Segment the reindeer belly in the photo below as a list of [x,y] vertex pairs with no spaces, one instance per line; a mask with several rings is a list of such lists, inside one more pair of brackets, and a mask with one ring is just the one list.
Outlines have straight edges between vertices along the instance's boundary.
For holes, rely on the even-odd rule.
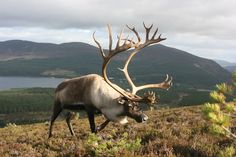
[[106,118],[110,120],[116,122],[121,120],[119,119],[123,119],[124,117],[123,113],[122,115],[123,111],[123,107],[121,106],[116,106],[118,107],[105,108],[104,107],[101,111]]
[[63,109],[69,110],[72,111],[78,111],[85,110],[85,106],[84,103],[79,103],[77,104],[63,104]]

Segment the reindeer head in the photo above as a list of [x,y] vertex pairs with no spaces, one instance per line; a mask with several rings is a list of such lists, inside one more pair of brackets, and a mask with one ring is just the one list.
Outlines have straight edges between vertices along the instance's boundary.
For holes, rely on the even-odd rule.
[[138,102],[134,102],[130,100],[126,100],[128,99],[124,97],[121,97],[117,99],[118,103],[124,106],[124,115],[134,119],[135,120],[139,123],[144,122],[148,119],[148,116],[144,114],[142,110],[139,108],[139,104]]
[[[165,89],[167,90],[171,87],[172,83],[172,78],[167,75],[165,81],[155,84],[147,84],[139,86],[136,86],[133,82],[128,72],[128,66],[131,60],[136,53],[140,52],[140,50],[146,47],[160,42],[167,38],[161,38],[160,34],[156,39],[156,35],[159,29],[156,29],[151,37],[149,37],[150,32],[153,26],[147,27],[143,22],[143,25],[146,31],[146,38],[143,43],[139,34],[134,27],[132,28],[126,25],[129,30],[133,32],[137,39],[136,41],[127,37],[126,39],[122,39],[123,29],[118,37],[116,45],[114,49],[112,47],[113,38],[112,37],[111,27],[112,26],[108,25],[109,39],[109,48],[108,53],[104,52],[99,42],[95,38],[95,33],[93,34],[93,38],[99,49],[103,58],[102,75],[105,81],[115,90],[121,94],[122,100],[119,97],[118,103],[125,105],[127,112],[127,116],[134,118],[137,122],[141,122],[147,120],[147,116],[143,114],[141,110],[138,109],[138,103],[143,103],[151,105],[156,103],[157,99],[154,92],[149,92],[141,96],[136,95],[137,92],[144,89],[153,88]],[[107,66],[113,57],[118,54],[126,51],[130,49],[132,49],[130,54],[127,59],[123,68],[118,70],[122,70],[128,83],[131,87],[131,92],[126,91],[114,84],[108,79],[107,74]]]

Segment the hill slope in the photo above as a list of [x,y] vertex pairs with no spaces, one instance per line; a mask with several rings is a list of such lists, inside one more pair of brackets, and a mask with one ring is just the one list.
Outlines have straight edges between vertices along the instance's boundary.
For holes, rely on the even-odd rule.
[[[4,128],[0,128],[0,154],[3,156],[92,156],[96,155],[105,156],[147,156],[152,157],[161,156],[170,156],[175,157],[186,156],[210,157],[215,156],[226,146],[235,146],[232,140],[229,140],[225,138],[215,137],[209,134],[207,130],[206,123],[201,116],[200,107],[181,108],[157,111],[157,110],[147,112],[150,118],[146,123],[139,124],[132,121],[130,121],[130,125],[122,126],[111,122],[102,132],[98,133],[98,136],[89,135],[90,131],[88,121],[87,119],[74,120],[73,124],[76,135],[74,138],[69,133],[65,121],[56,122],[53,131],[54,135],[51,139],[47,140],[48,132],[48,123],[43,123],[39,124],[18,126],[10,125]],[[101,117],[97,117],[97,123],[99,124],[105,120]],[[114,148],[112,145],[123,142],[123,145]],[[137,141],[135,145],[128,145],[129,140],[133,141]],[[125,149],[120,149],[124,145],[126,145]]]
[[[26,41],[13,40],[13,41],[0,42],[0,68],[0,75],[29,76],[59,76],[63,77],[67,76],[72,77],[92,73],[101,73],[101,58],[97,48],[93,46],[83,43],[65,43],[61,44],[37,43]],[[167,73],[173,76],[175,83],[184,84],[200,88],[212,86],[220,82],[224,82],[230,80],[230,73],[221,67],[214,61],[195,56],[183,51],[161,45],[155,45],[146,48],[133,59],[129,68],[132,75],[137,83],[146,82],[153,82],[153,80],[162,81]],[[118,78],[123,77],[123,74],[117,70],[117,67],[121,67],[123,63],[122,61],[127,57],[127,53],[116,57],[116,62],[111,63],[111,76]],[[121,81],[120,79],[115,81]]]

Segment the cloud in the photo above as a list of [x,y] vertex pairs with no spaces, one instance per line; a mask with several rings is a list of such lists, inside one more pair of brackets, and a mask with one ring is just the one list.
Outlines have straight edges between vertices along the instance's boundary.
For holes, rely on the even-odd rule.
[[61,30],[55,29],[48,29],[36,27],[32,28],[33,27],[28,28],[22,27],[16,27],[12,28],[0,28],[0,37],[2,41],[16,39],[26,40],[30,40],[38,42],[58,43],[67,42],[73,42],[77,41],[82,42],[93,44],[92,39],[92,34],[93,32],[89,30],[79,29],[65,29]]
[[2,0],[0,8],[0,26],[10,27],[11,26],[23,26],[36,27],[34,26],[49,28],[85,28],[104,27],[105,24],[110,23],[119,27],[122,25],[127,24],[140,25],[141,21],[146,21],[148,23],[154,23],[166,31],[173,32],[192,32],[204,34],[212,34],[215,32],[222,34],[222,30],[220,29],[226,28],[235,30],[235,21],[236,11],[234,8],[236,4],[235,0],[214,0],[214,2],[207,0],[183,0],[180,2],[169,0],[159,0],[155,1],[151,0],[132,0],[128,1],[124,0],[117,1],[103,0],[88,0],[84,1],[80,0],[40,0],[42,1],[34,0]]
[[[1,0],[0,11],[0,39],[23,37],[37,41],[45,40],[55,42],[64,42],[73,40],[86,41],[92,44],[91,37],[91,33],[97,29],[97,34],[101,41],[105,43],[107,38],[106,33],[106,23],[112,24],[114,32],[118,32],[126,24],[135,25],[140,32],[144,32],[142,22],[144,21],[148,24],[154,23],[154,25],[159,27],[164,36],[168,38],[165,44],[177,47],[184,48],[189,51],[198,53],[204,56],[210,56],[213,58],[214,51],[220,54],[232,55],[235,50],[236,30],[236,1],[232,0],[184,0],[180,1],[166,0],[121,0],[117,1],[105,0],[39,0]],[[16,33],[15,37],[11,32]],[[81,36],[76,38],[76,35]],[[61,35],[65,38],[60,38]],[[8,31],[9,36],[6,35]],[[203,50],[200,52],[196,51]]]

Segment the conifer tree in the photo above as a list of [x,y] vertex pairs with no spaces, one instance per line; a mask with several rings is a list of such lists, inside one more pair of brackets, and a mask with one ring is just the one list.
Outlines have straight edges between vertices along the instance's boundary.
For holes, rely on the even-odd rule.
[[232,125],[232,119],[236,118],[236,72],[234,72],[233,76],[232,83],[223,83],[216,85],[216,90],[212,91],[210,94],[212,101],[213,102],[205,103],[202,109],[204,116],[204,118],[210,122],[210,129],[212,133],[224,135],[235,139],[236,141],[236,134],[231,130],[233,126]]

